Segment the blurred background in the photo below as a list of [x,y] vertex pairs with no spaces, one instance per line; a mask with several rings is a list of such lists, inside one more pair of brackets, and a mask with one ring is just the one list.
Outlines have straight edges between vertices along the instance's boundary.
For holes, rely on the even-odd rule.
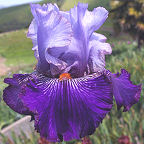
[[[0,130],[8,126],[18,120],[24,116],[18,114],[13,111],[3,102],[2,98],[2,94],[3,90],[6,86],[3,82],[3,78],[10,76],[14,73],[29,73],[33,71],[33,68],[36,64],[33,51],[31,50],[32,46],[31,40],[26,37],[26,32],[27,34],[29,24],[30,24],[32,19],[32,15],[30,9],[29,3],[36,3],[36,2],[41,4],[46,3],[57,3],[61,10],[68,10],[75,5],[77,5],[78,1],[90,4],[89,5],[89,11],[98,6],[102,6],[109,10],[109,17],[105,23],[98,31],[98,33],[102,33],[108,38],[107,42],[111,44],[113,51],[111,56],[106,56],[106,68],[114,73],[120,71],[121,68],[125,68],[127,70],[131,73],[131,80],[136,84],[140,83],[144,84],[144,0],[0,0],[0,96],[1,100],[0,109]],[[138,104],[134,105],[129,112],[123,113],[122,114],[122,110],[118,111],[117,110],[115,102],[112,110],[106,117],[101,125],[96,130],[95,134],[90,137],[92,143],[95,144],[140,144],[144,144],[144,101],[143,99],[144,89],[142,89],[141,98]],[[30,134],[32,135],[28,139],[24,133],[20,136],[16,134],[11,135],[13,139],[12,141],[0,133],[2,137],[0,144],[47,144],[49,143],[39,139],[39,135],[35,133]],[[80,141],[71,141],[64,144],[80,144]]]

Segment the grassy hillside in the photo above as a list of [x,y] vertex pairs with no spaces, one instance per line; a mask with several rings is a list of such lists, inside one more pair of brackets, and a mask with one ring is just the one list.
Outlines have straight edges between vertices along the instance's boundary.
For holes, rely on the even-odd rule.
[[[26,5],[22,5],[8,8],[2,9],[0,9],[0,33],[19,29],[27,28],[29,25],[32,19],[32,15],[31,13],[29,4],[24,4]],[[109,9],[109,0],[77,0],[65,0],[63,4],[62,5],[62,9],[64,10],[68,10],[75,5],[77,5],[78,1],[82,2],[89,3],[89,9],[93,9],[94,7],[101,6],[105,7],[105,8]],[[42,3],[46,3],[53,2],[53,3],[57,1],[58,0],[46,0],[41,2]],[[60,3],[57,5],[61,5]]]
[[28,4],[24,5],[18,6],[2,9],[0,11],[0,32],[4,32],[13,30],[20,29],[28,27],[32,19],[32,14],[31,16],[30,8]]
[[32,44],[31,40],[26,37],[27,30],[21,30],[19,31],[15,31],[8,33],[0,34],[0,56],[1,56],[7,59],[6,64],[9,66],[21,66],[26,64],[30,64],[35,62],[33,55],[33,51],[31,50],[32,46]]

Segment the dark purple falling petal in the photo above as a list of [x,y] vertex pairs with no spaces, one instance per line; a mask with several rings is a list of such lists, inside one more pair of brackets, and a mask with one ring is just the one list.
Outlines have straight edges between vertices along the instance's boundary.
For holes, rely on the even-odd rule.
[[15,111],[21,114],[28,115],[33,115],[31,111],[25,106],[21,100],[21,98],[20,98],[24,91],[22,90],[25,86],[25,85],[28,80],[29,75],[27,74],[15,74],[14,73],[13,78],[7,78],[3,81],[8,84],[10,85],[4,89],[3,94],[3,99],[8,106]]
[[125,112],[129,110],[131,106],[139,101],[140,97],[141,89],[141,85],[133,85],[131,81],[130,80],[130,75],[126,70],[122,69],[121,72],[121,74],[111,74],[112,83],[113,85],[113,93],[115,97],[118,109],[119,109],[123,106],[124,106],[124,110],[123,111]]
[[112,89],[119,109],[120,107],[124,106],[124,111],[129,110],[132,105],[138,102],[140,97],[141,85],[136,86],[131,83],[129,73],[125,70],[121,70],[121,74],[111,74],[111,80],[107,78],[109,74],[108,70],[106,73],[96,75],[96,73],[84,77],[65,80],[60,80],[56,78],[49,78],[35,72],[31,74],[16,74],[11,78],[6,78],[4,82],[10,85],[4,90],[4,100],[8,106],[15,111],[22,114],[27,114],[32,115],[35,119],[35,129],[40,133],[41,137],[44,137],[48,140],[54,142],[65,140],[66,141],[74,139],[79,139],[86,136],[93,134],[95,130],[99,125],[102,121],[107,113],[111,110],[113,102]]
[[30,110],[38,113],[37,118],[35,121],[35,126],[36,130],[40,133],[41,137],[45,137],[47,140],[55,142],[64,140],[66,141],[74,139],[79,139],[85,136],[93,134],[95,130],[99,125],[102,121],[107,113],[111,110],[113,104],[112,91],[111,85],[109,81],[106,76],[103,74],[99,76],[94,75],[88,76],[81,78],[72,79],[60,81],[59,79],[52,79],[45,77],[41,75],[37,75],[33,76],[33,80],[29,81],[29,82],[25,88],[25,94],[21,97],[23,101]]

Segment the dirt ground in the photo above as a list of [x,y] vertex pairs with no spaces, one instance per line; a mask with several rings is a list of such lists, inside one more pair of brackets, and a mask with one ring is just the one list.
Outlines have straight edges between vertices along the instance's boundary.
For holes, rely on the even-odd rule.
[[6,74],[7,74],[10,69],[10,68],[5,65],[5,63],[6,59],[1,57],[0,58],[0,76],[2,76]]

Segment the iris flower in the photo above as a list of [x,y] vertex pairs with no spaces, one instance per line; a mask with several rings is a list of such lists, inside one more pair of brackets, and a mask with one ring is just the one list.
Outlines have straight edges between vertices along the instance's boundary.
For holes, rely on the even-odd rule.
[[110,44],[106,43],[106,37],[96,32],[106,20],[108,16],[108,11],[102,7],[98,7],[91,11],[88,10],[88,4],[78,3],[79,4],[69,11],[60,11],[56,4],[45,4],[42,6],[38,4],[31,4],[31,11],[34,17],[29,27],[27,36],[33,41],[33,49],[38,63],[37,64],[35,71],[29,74],[14,74],[12,78],[5,78],[4,82],[10,85],[4,89],[3,98],[7,105],[16,112],[26,115],[31,115],[33,120],[35,121],[35,129],[39,132],[41,137],[43,137],[52,142],[67,141],[74,139],[79,139],[92,134],[112,108],[113,104],[113,94],[118,108],[124,107],[123,111],[128,111],[133,104],[137,103],[140,97],[141,85],[134,85],[130,80],[130,74],[122,68],[121,73],[113,74],[108,70],[105,69],[105,55],[111,54],[112,50]]

